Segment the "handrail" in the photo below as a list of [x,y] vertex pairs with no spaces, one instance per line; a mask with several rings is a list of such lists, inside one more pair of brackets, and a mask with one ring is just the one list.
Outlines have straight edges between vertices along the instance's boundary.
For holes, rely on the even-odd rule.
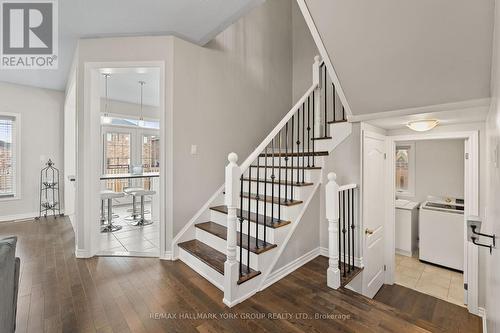
[[240,166],[241,171],[242,173],[247,170],[250,166],[258,157],[284,127],[297,111],[302,104],[306,102],[307,99],[314,91],[319,85],[317,84],[313,84],[302,97],[291,109],[285,116],[262,142],[249,156]]
[[356,184],[347,184],[345,185],[339,186],[339,191],[343,191],[351,189],[354,189],[358,187],[358,185]]

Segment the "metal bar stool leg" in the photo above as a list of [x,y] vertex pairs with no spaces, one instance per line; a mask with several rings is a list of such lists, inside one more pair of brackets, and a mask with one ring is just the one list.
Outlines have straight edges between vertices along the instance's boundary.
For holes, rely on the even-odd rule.
[[141,218],[133,225],[137,226],[143,226],[152,224],[153,222],[145,219],[145,196],[143,193],[141,196],[141,209],[140,214]]
[[104,233],[105,233],[117,231],[122,229],[122,226],[118,225],[114,225],[112,224],[113,218],[112,202],[112,198],[108,198],[108,212],[107,210],[108,216],[108,222],[106,226],[100,231]]
[[104,224],[106,220],[105,211],[105,201],[103,200],[101,200],[101,225],[105,225]]

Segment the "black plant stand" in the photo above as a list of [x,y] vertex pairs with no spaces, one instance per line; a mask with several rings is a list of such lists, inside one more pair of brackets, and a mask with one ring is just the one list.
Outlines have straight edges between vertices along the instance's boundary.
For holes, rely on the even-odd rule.
[[46,218],[48,215],[52,215],[56,218],[63,215],[60,210],[60,187],[59,170],[54,167],[54,163],[53,163],[50,158],[46,164],[46,167],[41,170],[40,177],[40,202],[39,215],[37,220],[41,218],[42,216]]

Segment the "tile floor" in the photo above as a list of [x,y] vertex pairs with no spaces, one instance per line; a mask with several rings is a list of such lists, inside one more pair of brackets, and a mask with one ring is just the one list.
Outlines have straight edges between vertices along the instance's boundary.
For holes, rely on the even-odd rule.
[[444,300],[457,305],[464,306],[463,281],[463,274],[455,271],[420,262],[417,257],[408,257],[396,254],[396,266],[395,283]]
[[[133,226],[131,221],[123,219],[131,213],[126,210],[132,207],[130,204],[123,206],[119,206],[114,209],[114,213],[119,215],[119,218],[115,218],[113,222],[116,225],[121,225],[123,229],[110,233],[100,233],[100,254],[123,256],[135,255],[150,256],[159,256],[159,224],[157,220],[153,224],[142,227]],[[146,214],[146,219],[150,219],[152,214]],[[146,204],[146,210],[150,210],[150,205]]]

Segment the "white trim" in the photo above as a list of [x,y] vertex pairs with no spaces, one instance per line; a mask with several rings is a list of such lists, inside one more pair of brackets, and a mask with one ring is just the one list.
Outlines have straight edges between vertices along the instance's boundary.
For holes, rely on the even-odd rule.
[[267,276],[266,280],[262,282],[259,288],[259,292],[263,290],[285,277],[297,269],[319,256],[323,255],[323,251],[327,251],[325,256],[328,256],[328,249],[324,248],[318,247],[306,253],[300,257],[294,260],[282,267],[273,272]]
[[399,145],[401,147],[405,147],[409,146],[409,150],[408,177],[409,182],[407,191],[398,191],[396,184],[395,189],[396,196],[409,197],[414,197],[416,192],[416,147],[415,142],[400,142],[396,145],[396,149]]
[[352,111],[342,87],[340,80],[330,59],[321,37],[306,3],[305,0],[297,0],[297,3],[302,13],[320,54],[326,65],[330,76],[337,90],[337,93],[342,104],[344,106],[347,118],[351,121],[351,118],[353,115]]
[[89,251],[80,249],[76,249],[75,252],[75,257],[81,259],[90,258],[91,256]]
[[288,243],[301,221],[303,216],[307,210],[311,201],[320,187],[321,183],[317,182],[314,187],[308,199],[303,206],[304,207],[296,219],[296,220],[292,225],[285,239],[278,248],[278,253],[276,253],[271,264],[266,272],[261,272],[263,273],[263,277],[260,284],[256,290],[262,290],[264,284],[280,258],[282,254],[285,250]]
[[[469,159],[465,161],[465,203],[466,201],[464,216],[465,220],[469,216],[479,216],[479,131],[476,130],[472,131],[464,131],[433,133],[419,133],[404,135],[388,136],[388,162],[391,167],[388,168],[389,175],[387,181],[387,194],[391,199],[387,202],[388,219],[389,227],[387,228],[388,236],[388,245],[386,249],[386,264],[387,268],[386,277],[386,283],[390,284],[394,283],[394,269],[395,253],[394,249],[395,203],[394,195],[395,181],[395,168],[393,168],[395,161],[394,157],[395,153],[396,142],[401,141],[437,140],[442,139],[461,139],[465,140],[465,152],[469,154]],[[467,296],[466,300],[468,311],[473,314],[478,314],[479,310],[478,306],[479,262],[479,252],[477,246],[472,245],[468,240],[464,239],[464,282],[466,281],[468,285],[468,290],[464,292]],[[464,220],[464,229],[468,228]],[[467,237],[467,230],[465,230],[465,237]]]
[[24,222],[31,219],[38,217],[39,213],[40,212],[33,212],[29,213],[24,213],[20,214],[8,215],[0,216],[0,223],[19,222]]
[[329,257],[329,251],[328,247],[319,247],[320,254],[319,252],[319,254],[320,256]]
[[[77,225],[83,225],[84,237],[83,247],[76,250],[82,257],[90,257],[98,254],[98,246],[97,241],[99,233],[98,224],[93,224],[88,221],[98,221],[100,179],[100,157],[92,147],[98,147],[100,139],[100,113],[95,104],[101,100],[97,96],[96,88],[92,85],[98,80],[97,71],[101,68],[109,68],[118,67],[122,68],[153,67],[160,68],[160,176],[160,200],[167,203],[160,206],[160,253],[166,252],[167,228],[170,228],[169,238],[173,227],[172,193],[173,181],[172,159],[173,151],[173,116],[172,112],[173,108],[171,96],[172,86],[171,78],[172,74],[171,70],[172,62],[158,61],[117,61],[113,62],[85,62],[84,67],[83,101],[83,110],[76,109],[78,113],[83,113],[85,128],[79,127],[78,145],[85,141],[84,150],[78,153],[77,170],[77,186],[83,186],[83,190],[77,189],[76,211]],[[80,170],[81,159],[86,161],[84,170]],[[83,116],[77,116],[78,121]],[[169,67],[166,73],[167,64]]]
[[347,184],[345,185],[339,186],[339,192],[342,191],[348,190],[351,189],[355,189],[359,186],[356,184]]
[[160,254],[160,259],[163,260],[172,260],[172,252],[170,251],[165,251],[161,256]]
[[482,331],[483,333],[487,333],[487,314],[486,309],[482,307],[478,307],[478,311],[477,315],[481,317],[482,319]]
[[14,118],[13,134],[13,143],[15,154],[14,158],[15,168],[15,177],[13,181],[13,189],[14,195],[10,196],[5,196],[4,198],[0,198],[0,202],[18,200],[22,200],[21,174],[21,165],[22,157],[21,142],[22,138],[21,134],[22,126],[22,117],[20,113],[10,112],[6,112],[0,111],[0,117],[5,116]]
[[353,115],[349,120],[353,122],[358,122],[377,119],[411,115],[435,112],[450,111],[456,111],[462,109],[484,107],[489,109],[490,103],[490,98],[484,98],[482,99],[475,99],[458,102],[440,104],[409,108],[373,113],[356,115]]

